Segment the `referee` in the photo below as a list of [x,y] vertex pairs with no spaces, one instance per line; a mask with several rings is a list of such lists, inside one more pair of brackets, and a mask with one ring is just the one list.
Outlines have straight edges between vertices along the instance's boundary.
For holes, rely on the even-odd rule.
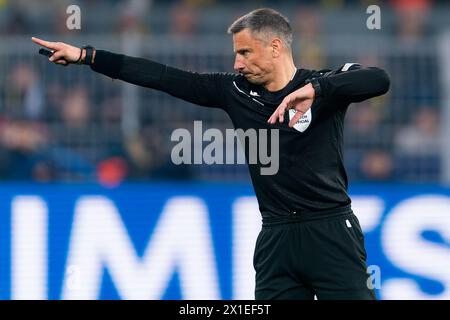
[[[344,118],[349,104],[384,94],[388,91],[390,83],[387,72],[375,67],[363,67],[356,63],[346,63],[336,69],[316,71],[295,67],[292,54],[292,29],[287,19],[275,10],[263,8],[251,12],[237,19],[227,30],[233,37],[236,73],[197,73],[178,69],[149,60],[96,49],[90,46],[79,48],[63,43],[31,38],[34,42],[53,51],[50,61],[63,65],[75,63],[89,65],[91,69],[112,78],[165,92],[178,98],[203,106],[221,108],[227,112],[236,129],[279,129],[279,169],[275,175],[261,175],[262,163],[249,164],[250,173],[262,218],[262,228],[257,238],[253,261],[256,272],[255,299],[314,299],[314,294],[319,299],[376,299],[373,289],[369,288],[364,237],[357,217],[353,214],[347,190],[348,180],[343,164],[343,134]],[[247,148],[245,152],[248,160],[249,152]]]

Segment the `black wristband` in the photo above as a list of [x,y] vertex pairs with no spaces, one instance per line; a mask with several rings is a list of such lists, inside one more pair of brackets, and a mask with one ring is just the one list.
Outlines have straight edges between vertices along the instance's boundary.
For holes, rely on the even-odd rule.
[[92,63],[92,61],[94,49],[92,46],[88,45],[83,47],[86,51],[86,54],[84,64],[89,65],[93,64]]

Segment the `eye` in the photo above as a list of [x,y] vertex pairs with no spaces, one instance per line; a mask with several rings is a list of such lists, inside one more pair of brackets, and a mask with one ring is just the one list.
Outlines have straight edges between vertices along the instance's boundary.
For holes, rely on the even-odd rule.
[[244,50],[239,50],[238,53],[243,56],[246,57],[249,55],[250,51],[246,49],[242,49]]

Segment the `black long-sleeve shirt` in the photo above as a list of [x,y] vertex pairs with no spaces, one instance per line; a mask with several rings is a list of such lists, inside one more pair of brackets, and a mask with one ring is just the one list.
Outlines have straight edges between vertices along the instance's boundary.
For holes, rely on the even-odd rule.
[[[358,64],[346,64],[335,70],[316,70],[298,69],[292,80],[281,90],[271,93],[262,86],[251,84],[243,75],[227,73],[208,73],[202,74],[178,69],[145,59],[132,57],[101,50],[97,50],[94,64],[90,67],[95,71],[110,77],[138,85],[163,91],[173,96],[202,106],[222,108],[228,113],[236,129],[279,129],[279,171],[273,175],[261,175],[261,168],[266,166],[259,161],[255,164],[248,164],[255,192],[263,219],[279,218],[304,212],[341,209],[350,205],[350,199],[347,192],[348,181],[343,162],[343,128],[345,114],[350,103],[357,102],[386,93],[389,88],[389,78],[384,70],[373,67],[363,68]],[[320,85],[321,94],[315,98],[311,108],[293,128],[288,127],[289,118],[293,116],[293,111],[286,111],[284,123],[268,124],[268,119],[286,95],[305,85],[314,77]],[[249,160],[249,150],[248,145],[244,153]]]

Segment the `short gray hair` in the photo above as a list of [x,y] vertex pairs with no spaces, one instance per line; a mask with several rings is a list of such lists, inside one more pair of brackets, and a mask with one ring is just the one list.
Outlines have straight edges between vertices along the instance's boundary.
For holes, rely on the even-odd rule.
[[262,33],[270,33],[280,38],[285,45],[290,49],[293,40],[292,29],[288,19],[280,13],[270,8],[262,8],[250,12],[234,21],[228,29],[228,34],[235,34],[245,29],[249,29],[251,32]]

